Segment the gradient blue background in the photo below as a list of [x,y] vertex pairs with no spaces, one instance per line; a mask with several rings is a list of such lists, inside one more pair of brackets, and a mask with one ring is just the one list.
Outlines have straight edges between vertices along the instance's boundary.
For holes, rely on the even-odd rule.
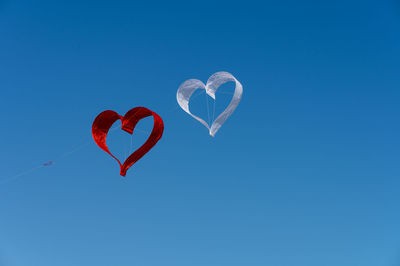
[[[396,1],[343,1],[230,1],[148,1],[47,1],[1,0],[0,5],[0,174],[3,181],[50,160],[56,160],[54,166],[42,168],[0,185],[0,266],[222,266],[400,266],[400,143],[399,106],[400,92],[400,3]],[[165,133],[158,145],[129,171],[126,179],[120,178],[118,165],[91,141],[91,123],[98,113],[110,108],[122,114],[134,106],[145,106],[159,113],[165,121]],[[207,79],[212,73],[223,70],[233,73],[244,86],[243,99],[237,110],[213,139],[205,128],[178,108],[175,97],[178,84],[189,78]],[[115,152],[121,152],[130,138],[120,130],[112,132]],[[82,144],[89,144],[57,161],[58,156]],[[151,120],[141,124],[145,130],[150,128]],[[136,142],[143,137],[138,132]]]

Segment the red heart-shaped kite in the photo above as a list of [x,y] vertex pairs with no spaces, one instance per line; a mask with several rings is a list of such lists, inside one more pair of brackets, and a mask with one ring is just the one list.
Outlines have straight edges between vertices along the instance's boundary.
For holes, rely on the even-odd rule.
[[[125,176],[128,169],[152,148],[153,148],[162,136],[164,128],[163,120],[161,118],[158,114],[144,107],[135,107],[127,112],[123,117],[111,110],[104,111],[97,116],[92,125],[92,135],[97,145],[103,150],[112,156],[120,164],[120,175]],[[106,138],[109,130],[114,123],[119,119],[121,120],[121,129],[132,135],[135,127],[140,120],[149,116],[153,116],[154,120],[154,124],[153,129],[149,137],[144,144],[127,158],[123,164],[110,152],[106,144]]]

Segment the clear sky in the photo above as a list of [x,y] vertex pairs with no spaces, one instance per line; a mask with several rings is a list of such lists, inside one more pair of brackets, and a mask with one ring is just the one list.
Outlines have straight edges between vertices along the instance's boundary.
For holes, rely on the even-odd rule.
[[[0,0],[0,161],[0,182],[52,160],[54,165],[40,168],[0,185],[0,266],[332,266],[400,266],[400,123],[400,5],[397,0],[279,1],[174,1]],[[135,106],[146,106],[161,115],[165,124],[164,136],[155,148],[130,169],[125,179],[120,177],[117,163],[95,145],[91,138],[91,123],[102,110],[112,109],[122,114]],[[240,105],[213,139],[206,128],[178,108],[175,97],[178,86],[188,78],[204,80],[217,71],[229,71],[243,84],[244,92]],[[110,133],[110,148],[123,158],[131,138],[119,129]],[[226,86],[225,93],[217,93],[216,113],[224,109],[232,87]],[[200,95],[193,102],[193,110],[204,117],[206,100]],[[145,139],[145,133],[139,130],[133,137],[134,146]],[[151,131],[151,119],[139,124],[144,131]]]

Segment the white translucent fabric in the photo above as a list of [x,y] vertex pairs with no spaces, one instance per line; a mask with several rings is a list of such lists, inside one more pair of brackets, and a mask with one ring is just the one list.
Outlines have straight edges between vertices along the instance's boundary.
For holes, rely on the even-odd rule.
[[[190,79],[182,83],[178,89],[177,94],[177,99],[178,103],[182,109],[205,126],[209,129],[209,134],[213,137],[227,119],[233,112],[237,107],[241,99],[243,91],[243,88],[240,82],[231,74],[227,72],[217,72],[211,76],[208,80],[206,84],[199,80],[195,79]],[[232,81],[236,84],[234,93],[232,99],[230,103],[227,107],[214,121],[211,126],[201,118],[197,116],[192,114],[189,109],[189,104],[190,98],[194,92],[198,89],[204,89],[209,96],[215,100],[215,94],[220,85]]]

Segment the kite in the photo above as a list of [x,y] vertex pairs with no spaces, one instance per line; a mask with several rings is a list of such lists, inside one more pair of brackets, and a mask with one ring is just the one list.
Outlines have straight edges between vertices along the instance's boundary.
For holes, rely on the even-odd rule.
[[53,163],[53,161],[48,161],[50,162],[43,163],[43,166],[51,166]]
[[[227,72],[217,72],[211,76],[208,80],[206,84],[199,80],[195,79],[190,79],[182,83],[178,89],[177,94],[177,101],[179,105],[184,111],[197,120],[202,124],[209,129],[209,134],[214,137],[216,133],[234,111],[237,107],[241,99],[243,91],[243,88],[240,82],[231,74]],[[204,89],[207,95],[211,96],[215,101],[215,94],[220,85],[232,81],[236,84],[234,93],[232,99],[230,103],[227,107],[214,121],[211,126],[201,118],[191,113],[189,109],[189,104],[190,98],[194,92],[198,89]]]
[[[154,147],[163,135],[164,126],[163,121],[158,114],[144,107],[135,107],[127,112],[124,116],[121,116],[117,113],[111,110],[104,111],[97,116],[94,121],[92,127],[92,135],[95,142],[99,147],[113,157],[120,165],[120,175],[125,176],[128,169]],[[132,135],[135,127],[140,120],[149,116],[153,116],[154,122],[153,128],[151,134],[144,144],[130,155],[122,164],[109,150],[106,144],[106,139],[110,128],[117,120],[121,119],[121,129]]]

